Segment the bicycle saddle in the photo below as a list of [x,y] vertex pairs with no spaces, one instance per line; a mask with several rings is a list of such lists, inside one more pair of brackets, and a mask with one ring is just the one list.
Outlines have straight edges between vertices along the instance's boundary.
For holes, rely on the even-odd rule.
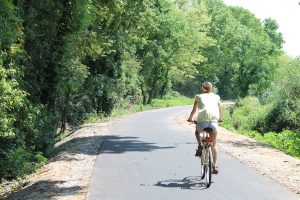
[[207,127],[203,129],[203,131],[210,132],[214,131],[213,130],[212,128],[208,127]]

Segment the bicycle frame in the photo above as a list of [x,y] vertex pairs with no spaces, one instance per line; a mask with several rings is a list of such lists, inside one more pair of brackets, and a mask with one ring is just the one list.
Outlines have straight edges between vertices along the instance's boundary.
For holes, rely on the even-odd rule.
[[202,152],[203,150],[203,154],[202,154],[204,157],[204,163],[202,164],[208,164],[208,155],[209,151],[208,151],[210,148],[212,144],[213,141],[214,140],[209,137],[209,133],[205,131],[206,132],[203,132],[201,139],[201,141],[203,149]]
[[212,179],[212,150],[211,148],[213,140],[209,137],[209,133],[206,131],[200,133],[201,135],[201,141],[203,149],[202,150],[202,156],[200,156],[201,164],[201,179],[206,179],[206,186],[207,188],[210,187]]

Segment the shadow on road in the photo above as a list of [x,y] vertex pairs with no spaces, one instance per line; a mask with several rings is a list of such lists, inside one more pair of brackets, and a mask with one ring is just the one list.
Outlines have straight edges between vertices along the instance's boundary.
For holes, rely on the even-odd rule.
[[[65,161],[70,161],[77,160],[79,159],[73,156],[76,154],[95,155],[102,154],[119,154],[127,152],[148,152],[156,150],[176,148],[171,146],[161,147],[154,144],[156,143],[151,143],[142,141],[137,137],[124,137],[116,135],[112,135],[108,136],[98,136],[82,137],[73,139],[61,145],[56,149],[59,153],[48,162]],[[12,194],[7,198],[8,200],[27,199],[50,199],[54,197],[65,197],[69,195],[79,194],[78,193],[82,188],[78,186],[66,187],[69,183],[66,181],[58,181],[42,180],[26,187],[22,189],[18,192]]]
[[160,181],[154,185],[156,186],[163,187],[176,188],[185,189],[196,190],[200,190],[207,189],[206,186],[206,185],[201,178],[202,177],[196,176],[189,176],[191,177],[186,177],[180,180],[181,179],[169,179],[164,181]]
[[122,153],[135,151],[138,152],[145,152],[162,149],[168,149],[175,148],[174,146],[160,147],[155,145],[155,143],[150,143],[139,140],[138,141],[138,137],[125,137],[114,135],[110,135],[112,136],[106,136],[104,140],[103,145],[100,152],[101,154],[105,153],[114,154],[118,154]]
[[70,187],[58,187],[57,185],[65,184],[65,182],[63,181],[40,181],[18,192],[12,194],[8,197],[4,199],[9,200],[21,200],[27,199],[25,200],[40,199],[50,199],[54,197],[58,197],[74,195],[75,194],[82,188],[78,186]]
[[56,148],[56,152],[65,152],[57,155],[49,162],[63,160],[70,161],[75,159],[70,157],[69,155],[79,154],[92,155],[105,154],[103,153],[113,154],[117,154],[134,151],[139,152],[147,152],[155,150],[176,148],[175,146],[171,146],[161,147],[154,144],[156,143],[151,143],[139,140],[139,137],[126,137],[115,135],[110,135],[108,136],[98,136],[82,137],[73,139]]

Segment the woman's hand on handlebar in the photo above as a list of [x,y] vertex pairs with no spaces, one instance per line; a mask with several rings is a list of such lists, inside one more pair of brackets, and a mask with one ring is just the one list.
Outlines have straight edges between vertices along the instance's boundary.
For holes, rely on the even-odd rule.
[[191,123],[189,124],[196,124],[198,122],[192,119],[188,119],[187,121]]
[[189,122],[193,122],[193,120],[189,118],[189,119],[186,120]]

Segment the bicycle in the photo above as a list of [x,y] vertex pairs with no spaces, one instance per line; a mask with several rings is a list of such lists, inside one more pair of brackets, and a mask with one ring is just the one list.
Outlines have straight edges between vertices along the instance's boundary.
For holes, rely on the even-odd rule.
[[[206,187],[207,188],[209,188],[212,182],[212,170],[213,166],[212,161],[212,147],[213,139],[210,138],[209,134],[212,130],[212,129],[208,127],[203,129],[203,132],[199,133],[202,134],[201,141],[202,149],[202,153],[200,157],[199,155],[201,165],[200,168],[201,179],[202,181],[205,177]],[[197,120],[192,123],[197,124]]]

